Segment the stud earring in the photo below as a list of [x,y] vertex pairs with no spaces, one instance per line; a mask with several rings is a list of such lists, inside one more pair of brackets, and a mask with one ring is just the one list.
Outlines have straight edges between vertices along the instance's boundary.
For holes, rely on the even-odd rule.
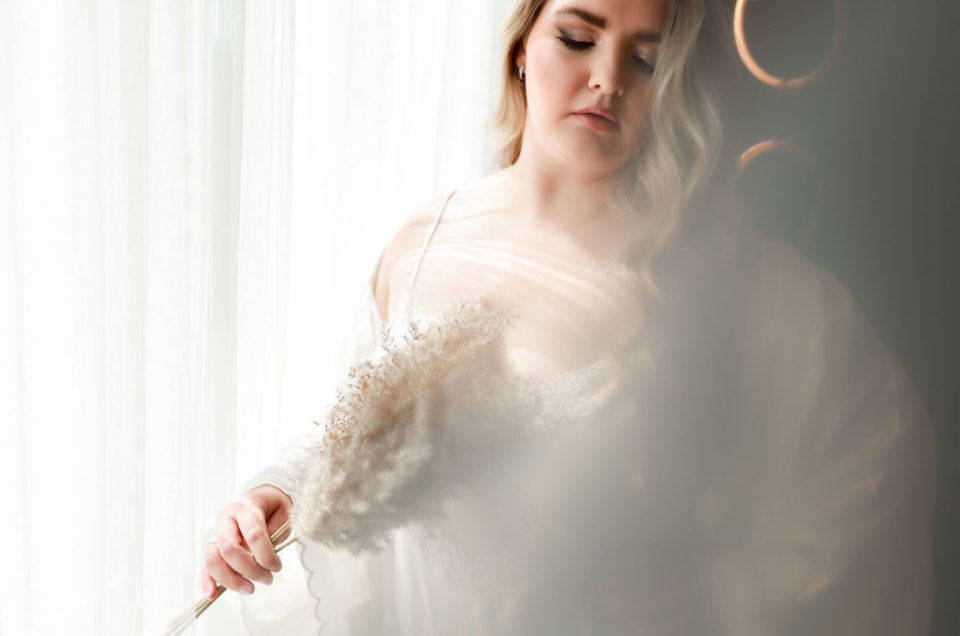
[[518,77],[521,82],[524,82],[525,76],[525,65],[520,64],[517,68],[517,73]]

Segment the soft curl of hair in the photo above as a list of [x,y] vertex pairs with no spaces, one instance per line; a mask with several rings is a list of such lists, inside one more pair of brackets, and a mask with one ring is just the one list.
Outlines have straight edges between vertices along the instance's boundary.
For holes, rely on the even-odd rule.
[[[722,46],[726,11],[718,0],[668,0],[668,14],[650,90],[647,133],[643,144],[627,169],[614,202],[616,214],[642,214],[642,238],[623,255],[624,262],[654,290],[650,267],[655,256],[668,242],[682,222],[684,211],[694,196],[709,180],[720,148],[722,133],[720,110],[710,63]],[[516,57],[547,0],[519,0],[505,24],[501,94],[494,122],[503,137],[499,159],[503,167],[514,164],[520,155],[526,113],[525,87],[515,72]]]

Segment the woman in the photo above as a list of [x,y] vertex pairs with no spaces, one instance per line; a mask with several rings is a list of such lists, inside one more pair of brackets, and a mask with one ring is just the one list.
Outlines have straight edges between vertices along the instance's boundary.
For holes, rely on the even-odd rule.
[[[415,212],[384,251],[361,309],[351,359],[367,360],[385,337],[399,343],[410,318],[426,323],[442,317],[456,297],[478,297],[514,317],[502,338],[510,372],[540,380],[567,406],[586,394],[592,405],[574,426],[555,426],[518,451],[490,459],[491,473],[446,503],[443,519],[397,528],[383,551],[354,556],[309,544],[301,554],[315,602],[288,599],[290,610],[273,610],[267,634],[325,624],[329,633],[660,634],[918,634],[927,630],[932,450],[921,407],[904,376],[836,281],[781,244],[760,237],[694,199],[707,179],[718,143],[719,118],[706,82],[711,40],[723,27],[711,0],[520,0],[509,21],[499,125],[506,134],[503,171],[472,186],[444,195]],[[210,596],[217,583],[250,595],[254,581],[269,583],[280,565],[268,535],[285,520],[314,438],[291,444],[274,465],[248,482],[248,493],[221,510],[201,577]]]

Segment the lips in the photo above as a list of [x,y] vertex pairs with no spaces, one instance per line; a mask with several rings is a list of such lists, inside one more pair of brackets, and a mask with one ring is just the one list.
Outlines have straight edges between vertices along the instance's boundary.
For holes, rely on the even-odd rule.
[[572,115],[576,120],[588,128],[601,132],[611,132],[619,128],[619,123],[617,117],[608,109],[597,106],[592,106],[576,111]]
[[619,125],[618,119],[614,113],[609,109],[598,106],[592,106],[576,111],[573,115],[589,115],[601,118],[607,120],[615,125]]

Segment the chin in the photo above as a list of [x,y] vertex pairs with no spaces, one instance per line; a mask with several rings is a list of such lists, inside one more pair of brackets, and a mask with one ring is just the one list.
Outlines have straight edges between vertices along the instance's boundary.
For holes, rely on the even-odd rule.
[[582,175],[586,178],[597,179],[609,177],[619,173],[631,160],[633,156],[625,156],[621,153],[606,152],[593,145],[581,144],[573,144],[562,153],[563,163],[569,167],[571,171]]

